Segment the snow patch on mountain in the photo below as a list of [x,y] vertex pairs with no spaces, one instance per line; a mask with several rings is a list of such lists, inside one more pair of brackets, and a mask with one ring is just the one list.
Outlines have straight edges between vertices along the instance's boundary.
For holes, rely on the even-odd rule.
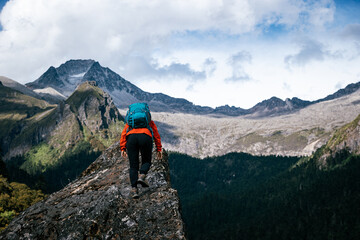
[[46,87],[48,88],[40,89],[34,89],[33,91],[40,94],[40,93],[54,95],[52,96],[59,97],[65,99],[67,98],[62,94],[57,91],[51,87]]
[[81,83],[81,81],[86,73],[87,72],[82,72],[84,73],[74,74],[76,75],[71,75],[67,78],[67,82],[69,82],[71,84],[77,86],[75,85],[79,84],[80,81]]

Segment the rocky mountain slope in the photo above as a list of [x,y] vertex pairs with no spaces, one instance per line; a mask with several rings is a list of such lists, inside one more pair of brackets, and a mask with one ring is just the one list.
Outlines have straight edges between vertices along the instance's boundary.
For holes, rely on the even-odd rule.
[[24,94],[38,99],[47,101],[48,103],[55,104],[65,100],[67,98],[66,97],[59,93],[54,89],[50,87],[49,87],[42,89],[37,89],[34,91],[24,85],[21,84],[11,79],[1,76],[0,77],[0,83],[1,81],[4,86],[11,88],[20,92]]
[[[48,193],[61,189],[67,183],[73,179],[92,162],[96,159],[97,156],[114,142],[119,140],[124,124],[123,119],[109,95],[96,86],[96,82],[83,82],[67,100],[57,105],[50,105],[43,101],[27,96],[8,88],[3,87],[9,94],[3,95],[2,102],[9,102],[13,104],[3,104],[0,109],[1,114],[0,125],[2,134],[0,140],[3,155],[9,172],[11,181],[23,182],[34,188],[39,188]],[[39,104],[44,104],[44,108],[27,106],[32,102]],[[21,111],[14,102],[21,102]],[[13,100],[10,96],[15,96]]]
[[[102,148],[103,151],[119,134],[123,125],[120,124],[122,118],[112,101],[109,95],[89,81],[79,85],[73,94],[64,102],[57,106],[53,105],[47,108],[39,114],[26,118],[13,133],[8,133],[1,142],[5,160],[17,155],[21,155],[28,151],[34,146],[40,143],[45,143],[49,149],[52,148],[56,150],[52,155],[61,156],[70,146],[74,147],[76,143],[83,139],[87,139],[93,144],[94,148]],[[39,102],[45,106],[50,106],[46,102],[32,99],[28,96],[17,93],[13,90],[6,88],[10,93],[2,98],[3,103],[9,102],[10,96],[16,96],[17,102],[21,101],[29,105],[32,101]],[[7,105],[6,109],[2,111],[4,118],[0,123],[5,123],[14,116],[21,114],[16,107]],[[30,111],[27,106],[24,111],[28,113]],[[113,125],[118,125],[112,129]],[[20,99],[26,98],[25,101]],[[3,108],[6,106],[4,103]]]
[[[255,155],[273,155],[305,156],[309,155],[329,140],[333,131],[356,118],[360,111],[360,91],[342,97],[313,104],[290,114],[269,117],[253,118],[248,116],[228,117],[223,117],[175,113],[159,113],[153,112],[152,115],[158,126],[165,148],[174,151],[182,152],[195,157],[217,156],[232,152],[246,152]],[[120,113],[125,113],[125,110],[121,110]]]
[[39,99],[42,97],[35,92],[23,85],[13,80],[3,76],[0,76],[0,81],[4,87],[5,86],[11,88],[20,92],[26,95]]
[[[360,155],[360,114],[356,119],[337,130],[328,142],[319,151],[318,163],[321,168],[326,167],[331,164],[331,160],[335,158],[339,158],[339,156],[343,156],[345,158],[349,155]],[[340,164],[344,164],[341,161]]]
[[85,81],[96,81],[99,87],[110,94],[118,108],[123,108],[134,102],[147,102],[152,111],[163,112],[175,112],[195,114],[219,114],[229,116],[237,116],[248,115],[252,117],[263,117],[280,115],[292,113],[304,108],[309,105],[324,101],[341,97],[352,93],[360,88],[360,83],[352,84],[325,98],[313,102],[301,100],[297,98],[287,99],[284,101],[275,97],[265,100],[248,109],[244,109],[237,107],[223,106],[215,108],[205,107],[196,105],[184,99],[174,98],[161,93],[149,93],[142,90],[123,78],[119,75],[108,68],[103,67],[97,62],[93,60],[70,60],[56,68],[52,66],[41,76],[33,82],[25,84],[26,86],[38,92],[50,87],[66,97],[72,93],[78,84]]
[[[2,150],[2,154],[7,154],[13,149],[20,145],[24,145],[24,150],[28,144],[26,140],[31,141],[27,139],[17,138],[20,134],[28,129],[45,116],[57,107],[39,99],[26,95],[19,91],[5,86],[0,83],[0,147]],[[36,141],[36,136],[42,134],[37,132],[32,140]]]
[[110,239],[185,239],[184,228],[179,209],[179,202],[177,191],[171,188],[169,178],[170,178],[166,154],[163,160],[154,160],[147,178],[151,188],[140,190],[140,198],[136,200],[129,198],[130,186],[128,178],[128,161],[121,156],[117,142],[108,149],[75,181],[68,185],[62,190],[51,195],[46,199],[32,206],[12,221],[8,227],[0,235],[0,239]]

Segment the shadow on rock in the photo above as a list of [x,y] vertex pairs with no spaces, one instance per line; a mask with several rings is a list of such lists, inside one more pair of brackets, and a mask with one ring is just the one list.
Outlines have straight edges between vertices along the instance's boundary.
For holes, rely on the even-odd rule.
[[161,141],[164,143],[170,144],[172,145],[176,145],[181,142],[179,136],[175,135],[173,132],[175,129],[175,127],[173,126],[162,122],[154,121],[157,126],[159,133],[161,137]]

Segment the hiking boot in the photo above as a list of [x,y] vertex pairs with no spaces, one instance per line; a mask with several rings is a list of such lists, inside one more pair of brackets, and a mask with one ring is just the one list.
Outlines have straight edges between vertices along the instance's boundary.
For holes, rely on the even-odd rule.
[[146,181],[145,179],[146,175],[144,174],[140,174],[139,178],[137,182],[137,184],[139,184],[143,187],[149,187],[149,185]]
[[130,192],[130,196],[134,199],[138,199],[139,198],[138,189],[135,187],[133,187]]

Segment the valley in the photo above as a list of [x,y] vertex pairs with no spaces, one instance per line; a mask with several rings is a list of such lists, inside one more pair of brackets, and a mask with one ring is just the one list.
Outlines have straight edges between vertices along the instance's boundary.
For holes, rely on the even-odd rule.
[[[164,148],[168,150],[184,153],[196,157],[203,158],[209,156],[219,156],[231,152],[244,152],[256,155],[308,156],[325,143],[330,137],[334,130],[347,123],[355,119],[360,112],[360,90],[353,93],[336,99],[321,102],[308,106],[293,113],[277,116],[264,117],[258,118],[251,115],[233,117],[221,115],[199,115],[180,113],[156,112],[152,112],[152,118],[159,126],[159,131],[162,137]],[[125,117],[126,109],[119,109],[121,114]]]
[[188,230],[189,239],[285,239],[357,239],[360,233],[359,209],[360,193],[360,146],[360,115],[354,120],[335,131],[332,137],[328,142],[309,157],[255,156],[243,153],[231,153],[216,157],[208,157],[202,160],[183,154],[171,153],[169,159],[173,186],[178,189],[183,208],[184,220]]

